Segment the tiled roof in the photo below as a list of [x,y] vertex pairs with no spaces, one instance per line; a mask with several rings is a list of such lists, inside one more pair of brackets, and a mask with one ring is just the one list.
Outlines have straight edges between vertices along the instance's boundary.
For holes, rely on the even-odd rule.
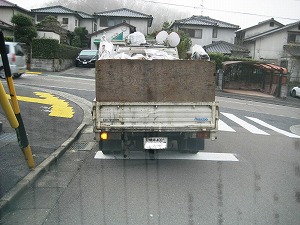
[[149,19],[153,19],[152,15],[149,15],[145,14],[135,11],[125,8],[120,8],[122,9],[113,10],[102,12],[95,13],[96,15],[101,16],[121,17],[141,18]]
[[94,19],[95,17],[94,16],[81,11],[77,11],[77,14],[84,19]]
[[22,11],[29,12],[29,11],[23,8],[18,6],[18,5],[5,0],[0,0],[0,7],[5,7],[16,8]]
[[219,53],[228,54],[232,54],[233,51],[238,52],[243,52],[247,53],[250,51],[246,48],[238,45],[236,45],[223,41],[218,41],[209,45],[203,46],[203,47],[207,53]]
[[31,12],[36,13],[43,13],[60,14],[73,14],[76,12],[72,10],[62,6],[51,6],[49,7],[39,8],[35,9],[31,9]]
[[81,11],[75,11],[59,5],[55,6],[53,6],[41,8],[33,9],[30,11],[33,13],[39,13],[56,14],[70,14],[77,15],[84,19],[92,19],[96,18],[94,16]]
[[295,57],[300,57],[300,45],[284,45],[283,47],[285,51],[289,53],[291,55]]
[[254,28],[260,26],[264,24],[269,24],[267,23],[273,22],[279,26],[280,27],[284,26],[283,24],[277,21],[273,18],[269,19],[264,21],[262,21],[255,25],[244,29],[242,29],[236,32],[245,31],[246,31],[246,30]]
[[195,15],[193,16],[185,19],[179,20],[175,20],[175,21],[172,26],[175,24],[184,25],[189,25],[208,26],[214,26],[222,28],[234,29],[238,29],[241,28],[237,25],[232,24],[218,20],[211,18],[207,16],[195,16]]
[[281,31],[287,29],[297,26],[299,26],[300,25],[300,21],[297,21],[297,22],[285,25],[286,26],[279,27],[279,28],[268,31],[265,32],[257,35],[252,36],[248,38],[244,39],[244,41],[250,41],[255,40],[268,35]]
[[89,36],[93,36],[104,32],[107,31],[108,31],[121,26],[126,26],[132,28],[136,28],[136,27],[129,24],[125,22],[123,23],[121,23],[114,26],[110,27],[100,30],[97,31],[89,35]]

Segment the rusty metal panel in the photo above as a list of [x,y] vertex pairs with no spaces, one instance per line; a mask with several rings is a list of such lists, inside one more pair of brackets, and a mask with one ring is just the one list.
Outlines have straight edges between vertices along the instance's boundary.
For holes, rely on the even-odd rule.
[[207,61],[181,60],[139,60],[109,59],[107,60],[99,60],[96,64],[96,101],[105,102],[210,102],[215,101],[215,63]]

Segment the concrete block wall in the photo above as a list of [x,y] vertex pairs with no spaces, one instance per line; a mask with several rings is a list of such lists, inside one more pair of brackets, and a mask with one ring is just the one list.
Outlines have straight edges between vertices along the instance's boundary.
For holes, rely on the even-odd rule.
[[31,61],[31,69],[37,71],[41,71],[58,72],[64,70],[71,67],[75,65],[75,59],[37,59],[33,58]]

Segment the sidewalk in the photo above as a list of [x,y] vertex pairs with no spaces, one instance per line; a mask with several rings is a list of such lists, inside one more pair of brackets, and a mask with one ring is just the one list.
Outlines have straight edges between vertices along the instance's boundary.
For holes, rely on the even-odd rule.
[[228,93],[230,93],[242,95],[257,96],[267,98],[275,98],[274,96],[264,93],[258,91],[246,90],[240,90],[228,89],[224,89],[223,92]]
[[[47,135],[45,138],[50,140],[46,140],[41,137],[41,141],[33,143],[29,143],[33,152],[36,167],[33,171],[29,169],[23,154],[18,144],[16,133],[15,129],[11,128],[7,118],[4,116],[3,111],[0,111],[0,120],[3,125],[2,131],[0,134],[0,156],[1,160],[0,169],[0,216],[9,204],[12,201],[41,175],[52,164],[66,151],[79,136],[81,132],[85,127],[86,125],[90,124],[91,118],[90,109],[91,111],[91,102],[79,97],[53,90],[41,89],[38,90],[44,90],[56,95],[62,96],[70,102],[75,102],[83,111],[79,113],[82,122],[77,124],[80,125],[73,131],[73,130],[68,133],[66,129],[66,138],[61,145],[55,144],[47,146],[47,145],[53,138],[53,142],[55,142],[55,135],[51,136]],[[35,136],[37,137],[41,135],[37,133],[37,134],[31,134],[30,137]],[[26,132],[29,128],[25,126]],[[71,119],[69,122],[74,123]],[[35,117],[35,121],[39,119]]]

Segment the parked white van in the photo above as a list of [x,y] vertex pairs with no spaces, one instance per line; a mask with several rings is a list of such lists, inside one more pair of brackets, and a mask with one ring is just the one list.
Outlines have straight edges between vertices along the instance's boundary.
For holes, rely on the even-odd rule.
[[[14,77],[20,77],[26,70],[26,62],[25,57],[26,59],[24,52],[20,43],[14,42],[5,42],[5,46],[9,62],[10,66],[11,73],[13,76]],[[0,55],[0,73],[2,77],[4,74],[2,59]]]

